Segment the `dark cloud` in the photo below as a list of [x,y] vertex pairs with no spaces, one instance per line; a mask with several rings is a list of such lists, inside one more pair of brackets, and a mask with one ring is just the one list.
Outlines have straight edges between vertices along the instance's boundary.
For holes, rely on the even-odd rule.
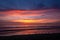
[[0,11],[3,10],[1,11],[8,10],[14,10],[12,9],[18,10],[16,9],[21,10],[36,10],[40,9],[38,10],[42,9],[46,9],[55,8],[60,9],[60,0],[0,0]]
[[43,9],[55,9],[53,8],[57,9],[60,9],[60,0],[44,0],[46,1],[43,0],[43,2],[37,5],[36,9],[40,9],[38,10]]

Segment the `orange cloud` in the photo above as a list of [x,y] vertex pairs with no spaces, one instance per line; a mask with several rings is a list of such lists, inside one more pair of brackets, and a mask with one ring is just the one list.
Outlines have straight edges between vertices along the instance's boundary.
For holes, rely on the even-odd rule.
[[[18,10],[14,10],[12,11],[0,12],[0,14],[7,15],[3,17],[2,18],[2,19],[6,20],[4,19],[9,20],[7,19],[11,20],[17,18],[17,19],[26,17],[31,16],[35,16],[39,15],[40,16],[44,14],[40,13],[41,12],[43,11],[22,11]],[[44,9],[44,11],[45,11],[45,10]],[[0,18],[0,19],[1,19],[1,18]]]
[[[57,11],[55,9],[49,9],[49,10],[26,10],[25,12],[24,10],[11,10],[11,11],[0,12],[0,14],[3,14],[6,15],[6,16],[3,17],[0,17],[0,19],[2,19],[2,20],[10,20],[11,21],[11,20],[16,22],[35,22],[35,23],[50,23],[51,22],[59,21],[59,19],[56,19],[56,18],[58,18],[58,16],[54,16],[55,14],[57,14]],[[55,13],[53,13],[54,11]],[[56,11],[56,12],[55,11]],[[46,13],[47,12],[47,13]],[[59,14],[58,14],[59,15]],[[55,19],[54,18],[55,18]],[[28,20],[29,19],[29,20]]]

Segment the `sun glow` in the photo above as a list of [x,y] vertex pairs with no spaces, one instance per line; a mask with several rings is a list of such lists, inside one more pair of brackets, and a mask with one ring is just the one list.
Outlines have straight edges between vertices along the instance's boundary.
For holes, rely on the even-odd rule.
[[21,22],[30,23],[34,22],[36,21],[30,20],[20,20]]
[[11,20],[12,22],[16,22],[27,23],[50,23],[58,21],[59,20],[55,20],[45,19],[22,19],[18,20]]
[[15,20],[12,22],[18,22],[29,23],[36,23],[38,21],[34,20],[24,19],[26,20]]

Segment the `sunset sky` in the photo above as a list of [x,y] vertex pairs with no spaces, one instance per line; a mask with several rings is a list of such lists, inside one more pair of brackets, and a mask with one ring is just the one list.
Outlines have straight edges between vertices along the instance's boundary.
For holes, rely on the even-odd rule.
[[20,35],[24,35],[37,34],[47,34],[60,33],[60,0],[0,0],[0,36],[6,36],[4,35],[9,36]]
[[60,0],[0,0],[0,20],[3,20],[15,22],[28,22],[41,23],[47,23],[60,22],[60,1],[59,3]]

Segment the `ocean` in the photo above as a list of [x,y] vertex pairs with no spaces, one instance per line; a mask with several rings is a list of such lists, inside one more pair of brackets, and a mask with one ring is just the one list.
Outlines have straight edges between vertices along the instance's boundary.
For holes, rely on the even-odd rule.
[[4,27],[0,27],[0,36],[7,36],[20,35],[24,35],[37,34],[51,34],[56,33],[60,33],[60,26],[46,26],[34,25],[5,25]]

